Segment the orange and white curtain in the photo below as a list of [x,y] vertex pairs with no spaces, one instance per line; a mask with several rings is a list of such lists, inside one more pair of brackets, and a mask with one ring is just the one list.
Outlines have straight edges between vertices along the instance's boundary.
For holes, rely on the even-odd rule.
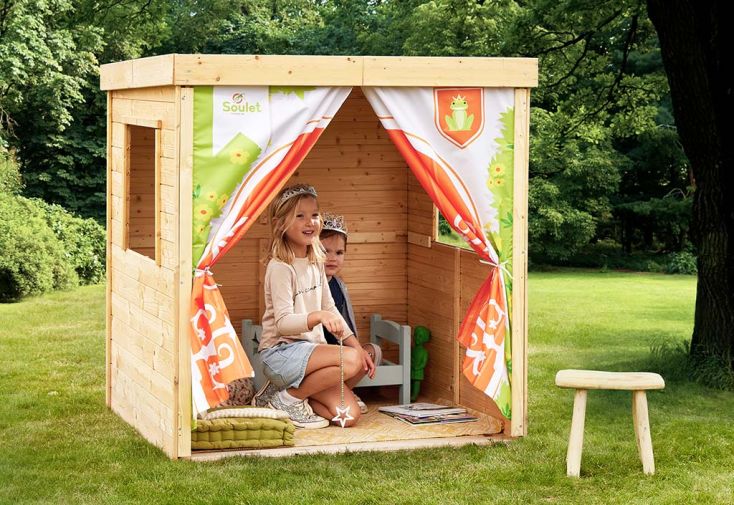
[[300,164],[349,94],[351,88],[335,87],[278,87],[274,86],[236,87],[195,87],[194,96],[193,255],[195,264],[190,315],[190,338],[192,349],[192,402],[194,415],[204,412],[228,398],[226,384],[238,378],[253,376],[253,370],[239,342],[211,269],[220,258],[238,242]]
[[493,399],[506,417],[511,418],[510,369],[510,308],[512,236],[512,213],[514,130],[514,90],[502,88],[438,88],[373,87],[362,89],[387,132],[422,186],[453,229],[461,235],[488,266],[487,279],[476,294],[462,323],[457,339],[466,349],[462,372],[472,384]]

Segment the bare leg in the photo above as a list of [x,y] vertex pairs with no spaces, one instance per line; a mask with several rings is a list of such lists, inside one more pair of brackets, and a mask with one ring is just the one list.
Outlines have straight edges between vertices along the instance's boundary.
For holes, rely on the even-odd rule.
[[305,374],[308,375],[316,371],[321,368],[339,365],[339,350],[337,346],[321,344],[315,347],[309,358],[306,368]]
[[309,400],[309,404],[315,413],[320,416],[330,421],[334,416],[336,414],[332,414],[328,407],[324,405],[317,400],[312,397]]
[[355,385],[356,386],[366,374],[366,372],[364,369],[360,368],[359,372],[353,377],[345,381],[345,384],[351,389],[353,389]]
[[[320,392],[310,397],[309,402],[316,413],[330,421],[337,415],[336,408],[341,406],[341,389],[338,385]],[[361,415],[359,407],[353,394],[349,388],[344,386],[344,405],[349,407],[349,415],[355,419],[347,421],[344,427],[351,427],[357,424]]]
[[[306,368],[305,377],[298,388],[288,388],[288,393],[297,398],[302,399],[308,398],[321,391],[338,386],[341,376],[339,361],[339,347],[329,345],[318,345],[311,354]],[[361,369],[361,364],[356,350],[351,348],[344,348],[344,378],[353,378]]]
[[294,397],[302,400],[310,397],[314,394],[323,390],[331,388],[338,384],[340,379],[340,371],[339,366],[329,366],[317,370],[305,376],[298,388],[290,388],[286,391]]

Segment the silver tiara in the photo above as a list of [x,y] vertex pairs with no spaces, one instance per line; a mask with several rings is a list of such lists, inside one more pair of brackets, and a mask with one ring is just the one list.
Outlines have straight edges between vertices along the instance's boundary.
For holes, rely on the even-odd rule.
[[341,233],[346,236],[348,235],[347,227],[343,216],[329,213],[324,212],[326,213],[322,213],[322,218],[323,224],[322,231],[330,230],[335,231]]
[[310,195],[315,198],[317,197],[317,193],[314,187],[309,185],[299,185],[286,189],[281,195],[278,201],[279,205],[296,196],[304,194]]

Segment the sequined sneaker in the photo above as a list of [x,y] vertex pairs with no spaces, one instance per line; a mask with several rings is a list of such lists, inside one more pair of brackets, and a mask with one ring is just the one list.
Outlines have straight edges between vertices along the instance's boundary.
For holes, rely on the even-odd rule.
[[251,405],[257,407],[266,408],[272,396],[279,392],[278,388],[272,383],[268,380],[260,389],[255,395],[252,400]]
[[285,411],[289,416],[292,422],[296,427],[306,429],[314,429],[329,427],[329,421],[313,413],[310,407],[305,400],[289,404],[282,401],[279,394],[275,394],[270,397],[269,407],[275,409]]

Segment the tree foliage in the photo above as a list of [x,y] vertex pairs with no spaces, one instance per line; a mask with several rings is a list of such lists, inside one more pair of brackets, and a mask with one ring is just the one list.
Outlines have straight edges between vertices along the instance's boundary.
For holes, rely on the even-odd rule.
[[41,200],[24,198],[18,194],[22,188],[19,171],[12,154],[0,148],[0,252],[0,302],[15,301],[29,295],[39,294],[56,289],[63,289],[82,284],[93,284],[101,281],[105,271],[104,259],[106,252],[105,229],[92,219],[82,219],[71,214],[60,206],[48,204]]
[[164,2],[147,0],[85,0],[72,2],[68,0],[6,0],[0,12],[0,140],[16,150],[22,169],[26,194],[57,203],[82,214],[101,218],[104,212],[106,103],[104,95],[98,88],[98,64],[140,56],[162,37]]
[[74,8],[69,0],[6,0],[0,12],[0,128],[4,138],[8,138],[7,130],[11,131],[19,125],[36,124],[47,132],[62,132],[74,120],[70,111],[74,104],[81,102],[83,98],[81,91],[96,71],[95,51],[101,49],[101,32],[99,28],[81,23],[70,26],[65,23],[65,18]]
[[[578,0],[480,1],[458,0],[174,0],[83,0],[72,5],[62,0],[33,3],[16,0],[10,2],[40,14],[54,10],[60,13],[54,19],[41,15],[35,23],[56,36],[75,34],[66,45],[75,57],[63,67],[71,70],[73,86],[56,90],[65,100],[56,100],[55,124],[20,115],[21,109],[40,106],[38,99],[53,85],[21,85],[25,98],[19,107],[7,108],[13,101],[0,97],[0,103],[17,121],[12,135],[7,131],[2,136],[18,149],[27,194],[58,203],[84,214],[101,218],[104,210],[105,99],[97,89],[95,64],[109,61],[164,53],[347,54],[458,56],[534,56],[540,58],[540,85],[532,93],[530,175],[530,249],[535,260],[567,260],[587,245],[602,238],[617,241],[628,254],[634,249],[679,251],[687,248],[688,169],[673,123],[667,86],[654,30],[641,1],[593,2]],[[14,52],[11,40],[3,36],[6,52]],[[52,56],[56,62],[72,56]]]
[[[613,210],[616,197],[628,183],[627,179],[636,177],[638,167],[619,146],[624,145],[630,150],[639,145],[639,138],[660,127],[659,118],[669,118],[663,111],[668,92],[655,34],[640,1],[596,2],[534,0],[517,14],[508,44],[510,52],[537,56],[540,60],[539,87],[534,91],[531,124],[531,188],[530,211],[531,254],[537,258],[554,260],[568,258],[589,242],[610,235],[616,240],[621,239]],[[658,188],[637,197],[642,201],[658,196]]]
[[17,163],[13,154],[0,147],[0,193],[5,194],[18,194],[22,188],[22,180]]

